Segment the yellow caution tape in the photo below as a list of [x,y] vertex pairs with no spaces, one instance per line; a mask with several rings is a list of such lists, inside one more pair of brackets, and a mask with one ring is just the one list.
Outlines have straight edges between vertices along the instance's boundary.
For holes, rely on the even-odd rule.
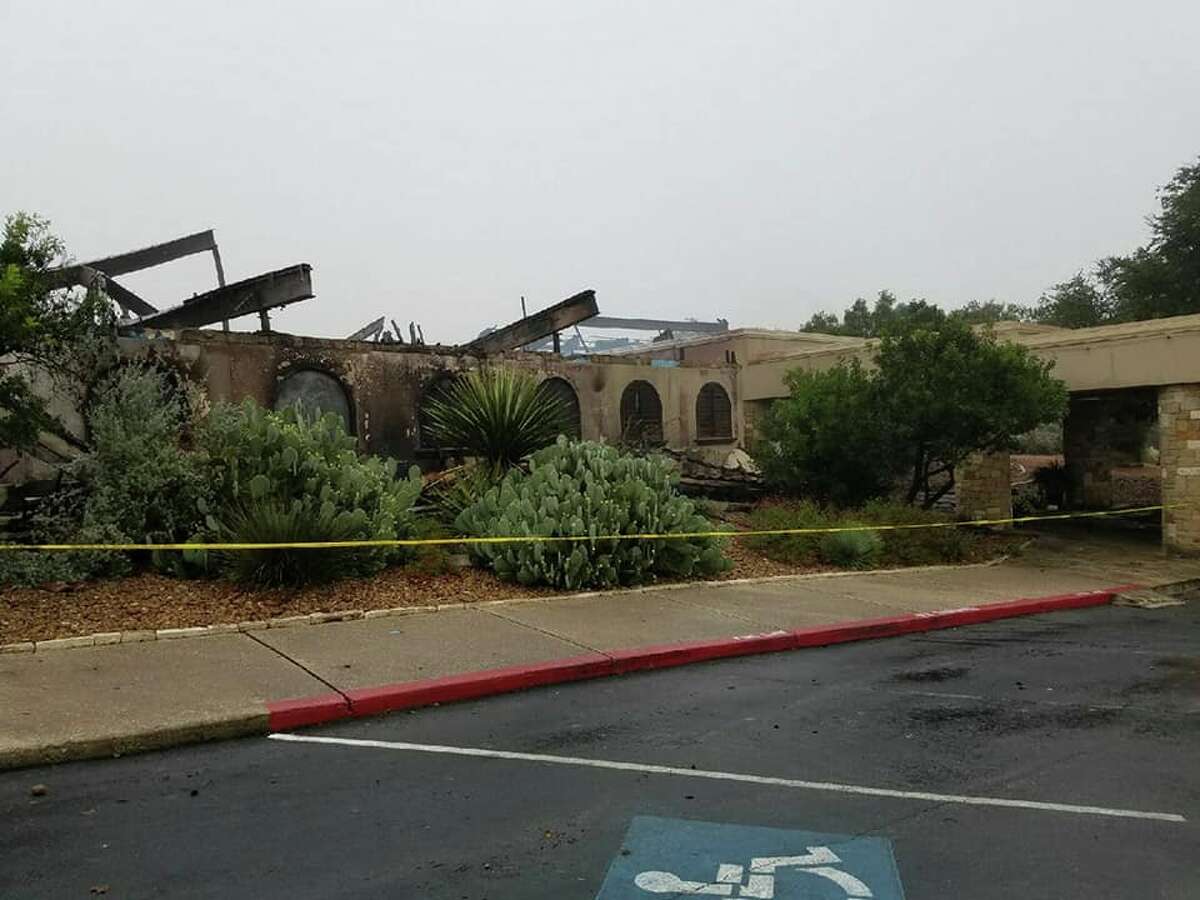
[[800,535],[848,532],[913,530],[938,528],[983,527],[1034,522],[1143,513],[1175,508],[1172,504],[1140,507],[994,519],[902,524],[886,524],[732,531],[679,532],[659,534],[607,534],[593,535],[465,537],[264,543],[190,543],[0,544],[0,550],[51,551],[215,550],[336,549],[433,546],[442,545],[579,542],[592,541],[658,540]]

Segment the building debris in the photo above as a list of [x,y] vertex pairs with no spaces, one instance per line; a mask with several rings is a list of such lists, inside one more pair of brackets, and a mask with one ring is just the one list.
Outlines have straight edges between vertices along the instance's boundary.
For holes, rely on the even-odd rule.
[[487,332],[463,347],[464,352],[482,355],[490,355],[520,348],[544,338],[549,339],[556,333],[597,315],[598,309],[594,290],[585,290],[559,303],[503,327]]
[[[219,249],[213,231],[209,229],[151,246],[57,269],[50,274],[57,286],[81,286],[100,290],[118,304],[123,314],[122,331],[126,333],[149,328],[156,329],[199,327],[220,322],[227,331],[230,319],[258,312],[262,331],[270,331],[268,310],[312,298],[311,266],[299,264],[227,285]],[[215,289],[199,294],[165,310],[161,310],[118,282],[116,277],[157,266],[199,253],[212,253],[217,285]]]
[[365,340],[380,339],[380,335],[384,328],[385,317],[381,316],[359,329],[346,336],[346,340]]

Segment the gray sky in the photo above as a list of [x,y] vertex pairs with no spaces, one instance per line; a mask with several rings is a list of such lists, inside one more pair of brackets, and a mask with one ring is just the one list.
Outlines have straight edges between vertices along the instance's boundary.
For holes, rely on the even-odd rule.
[[[41,211],[82,260],[214,226],[231,280],[297,262],[312,262],[318,297],[276,315],[279,330],[339,337],[378,315],[423,321],[428,340],[457,341],[519,314],[520,294],[536,309],[591,286],[606,314],[729,319],[734,326],[796,327],[818,308],[838,309],[883,287],[950,305],[987,297],[1026,302],[1098,257],[1142,243],[1156,188],[1199,153],[1200,4],[1194,1],[860,2],[853,0],[630,2],[535,0],[344,3],[0,2],[0,124],[0,209]],[[127,281],[160,307],[213,284],[211,264],[197,257]]]

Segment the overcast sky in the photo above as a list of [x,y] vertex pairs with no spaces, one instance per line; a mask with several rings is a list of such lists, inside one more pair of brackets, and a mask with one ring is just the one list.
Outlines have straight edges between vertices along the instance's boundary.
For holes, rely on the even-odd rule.
[[[313,265],[317,298],[276,314],[279,330],[341,337],[377,315],[422,321],[427,339],[454,342],[518,315],[521,294],[533,310],[590,287],[607,315],[728,318],[733,326],[797,327],[814,311],[887,289],[951,306],[988,297],[1024,303],[1101,255],[1129,250],[1144,240],[1157,186],[1200,153],[1200,4],[1196,0],[944,2],[694,0],[315,3],[42,2],[0,0],[0,209],[36,211],[49,216],[77,259],[88,259],[214,226],[230,280],[306,260]],[[162,307],[214,284],[210,262],[196,257],[126,280]]]

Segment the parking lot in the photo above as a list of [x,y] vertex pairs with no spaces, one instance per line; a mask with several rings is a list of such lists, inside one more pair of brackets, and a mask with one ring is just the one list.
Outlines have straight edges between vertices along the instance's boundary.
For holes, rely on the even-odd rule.
[[589,682],[314,729],[281,739],[251,739],[0,775],[0,896],[251,896],[447,898],[628,898],[663,896],[990,898],[1195,898],[1200,889],[1200,607],[1194,604],[1154,611],[1110,607],[1041,616],[915,636],[750,658]]

